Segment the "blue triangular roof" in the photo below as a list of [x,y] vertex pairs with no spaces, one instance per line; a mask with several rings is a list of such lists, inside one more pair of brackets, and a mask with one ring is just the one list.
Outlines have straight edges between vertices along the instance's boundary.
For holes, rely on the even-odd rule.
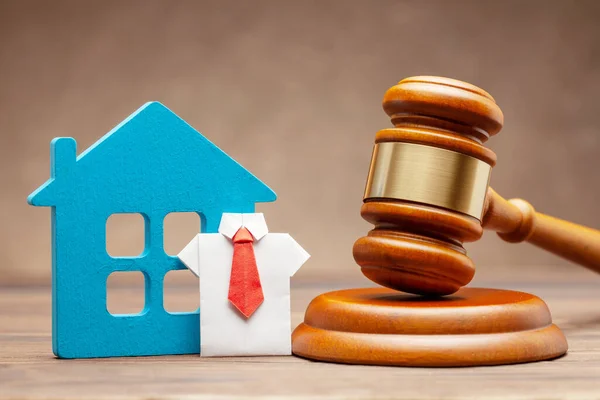
[[155,203],[163,201],[175,202],[174,207],[187,208],[189,203],[201,201],[205,207],[217,207],[223,205],[274,201],[277,197],[271,189],[166,107],[158,102],[150,102],[140,108],[80,155],[75,158],[76,144],[73,138],[56,138],[51,143],[52,165],[51,178],[28,197],[29,204],[40,206],[53,206],[83,198],[107,198],[119,196],[119,204],[124,207],[133,206],[141,201]]

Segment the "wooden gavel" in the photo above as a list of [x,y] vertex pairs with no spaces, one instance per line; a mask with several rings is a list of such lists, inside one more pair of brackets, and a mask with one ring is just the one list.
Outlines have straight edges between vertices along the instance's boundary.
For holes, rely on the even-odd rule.
[[496,162],[496,154],[482,144],[501,130],[504,115],[491,95],[476,86],[448,78],[419,76],[404,79],[387,91],[383,100],[383,107],[395,127],[377,131],[361,216],[376,227],[354,244],[353,255],[366,277],[383,286],[410,293],[426,295],[449,295],[471,282],[475,271],[474,263],[466,254],[463,243],[475,241],[482,236],[484,228],[496,231],[503,240],[513,243],[525,241],[600,273],[600,231],[581,226],[536,212],[528,202],[518,199],[506,200],[489,188],[490,171]]

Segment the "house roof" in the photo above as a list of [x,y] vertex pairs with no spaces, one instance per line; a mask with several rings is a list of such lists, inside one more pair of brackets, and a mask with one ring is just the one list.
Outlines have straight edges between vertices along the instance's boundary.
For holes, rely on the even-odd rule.
[[166,107],[158,102],[150,102],[140,108],[76,158],[76,141],[71,138],[55,138],[51,144],[51,178],[28,197],[28,203],[38,206],[55,206],[71,200],[79,194],[82,198],[108,201],[112,198],[123,203],[172,201],[185,208],[189,202],[202,202],[211,206],[274,201],[277,197],[271,189]]

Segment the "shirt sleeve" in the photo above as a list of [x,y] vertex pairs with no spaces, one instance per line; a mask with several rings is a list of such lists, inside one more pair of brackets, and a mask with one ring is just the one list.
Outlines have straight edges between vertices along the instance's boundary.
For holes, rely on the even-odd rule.
[[199,235],[196,235],[177,256],[182,263],[188,268],[197,276],[199,276]]
[[288,252],[288,256],[290,261],[288,265],[290,269],[288,275],[293,276],[300,268],[310,257],[309,253],[308,253],[288,234],[286,234],[286,239]]

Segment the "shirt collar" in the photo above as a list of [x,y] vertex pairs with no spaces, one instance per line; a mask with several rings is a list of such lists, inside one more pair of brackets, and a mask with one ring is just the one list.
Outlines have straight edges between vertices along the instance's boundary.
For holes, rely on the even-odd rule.
[[248,213],[244,214],[228,213],[223,213],[219,228],[219,232],[231,240],[233,237],[242,226],[248,229],[254,238],[254,239],[258,241],[268,233],[268,229],[263,213]]

